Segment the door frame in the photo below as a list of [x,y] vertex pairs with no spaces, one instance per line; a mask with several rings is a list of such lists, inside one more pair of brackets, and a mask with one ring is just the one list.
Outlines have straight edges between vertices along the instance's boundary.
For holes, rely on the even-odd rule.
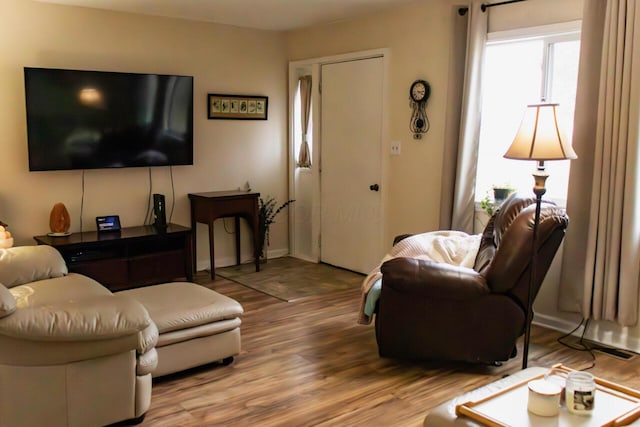
[[[387,191],[389,180],[390,161],[388,149],[390,138],[388,90],[389,84],[390,52],[389,48],[383,48],[289,62],[289,107],[288,112],[289,148],[289,198],[294,200],[300,191],[311,192],[311,206],[306,215],[310,215],[310,221],[298,224],[295,215],[301,216],[300,208],[294,203],[289,211],[289,234],[290,256],[314,262],[320,262],[320,214],[321,210],[320,195],[320,171],[322,164],[320,141],[321,117],[321,101],[320,97],[321,65],[380,57],[383,59],[382,119],[380,153],[381,165],[381,218],[383,225],[379,245],[379,252],[384,256],[384,243],[382,239],[387,235],[388,221],[386,217],[387,205],[389,196]],[[311,156],[313,160],[311,169],[297,171],[296,163],[297,159],[294,114],[294,100],[299,77],[310,73],[312,77],[312,116],[311,126],[313,130],[311,141]],[[311,174],[303,188],[297,177],[297,173]],[[306,239],[309,245],[297,245],[298,238]]]

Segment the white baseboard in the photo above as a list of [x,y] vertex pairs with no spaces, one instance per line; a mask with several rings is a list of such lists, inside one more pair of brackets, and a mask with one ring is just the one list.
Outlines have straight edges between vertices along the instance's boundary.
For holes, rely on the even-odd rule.
[[[565,333],[567,333],[571,331],[578,326],[579,322],[571,322],[567,320],[542,314],[536,313],[532,323],[543,327]],[[573,335],[578,335],[578,336],[582,334],[583,327],[582,326],[574,332]]]
[[318,259],[313,257],[302,255],[291,254],[289,256],[306,261],[314,263],[318,263],[319,261]]
[[[627,350],[638,353],[640,353],[640,339],[613,329],[617,329],[622,328],[614,324],[608,328],[606,322],[601,322],[593,321],[590,325],[585,335],[585,339],[607,346]],[[544,327],[564,333],[568,333],[575,329],[579,322],[579,320],[575,322],[571,322],[567,320],[547,315],[535,314],[532,324]],[[579,326],[571,335],[579,337],[583,334],[584,326]]]

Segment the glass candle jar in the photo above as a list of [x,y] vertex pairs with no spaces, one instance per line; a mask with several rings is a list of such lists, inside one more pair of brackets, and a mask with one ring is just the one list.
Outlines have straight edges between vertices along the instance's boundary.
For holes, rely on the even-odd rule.
[[565,401],[567,409],[570,413],[580,415],[589,415],[593,412],[595,405],[595,398],[596,386],[593,375],[587,372],[578,371],[569,373],[566,382],[565,392],[566,396]]

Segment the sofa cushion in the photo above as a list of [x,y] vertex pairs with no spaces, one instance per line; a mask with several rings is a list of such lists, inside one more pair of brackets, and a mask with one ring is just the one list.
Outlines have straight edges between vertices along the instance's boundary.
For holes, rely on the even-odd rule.
[[219,321],[238,318],[243,312],[243,308],[238,302],[203,286],[187,282],[175,282],[122,291],[117,294],[125,294],[137,300],[144,305],[158,328],[160,334],[191,328]]
[[0,283],[2,283],[8,288],[27,283],[50,278],[59,277],[66,275],[68,271],[65,261],[57,250],[50,246],[42,245],[40,246],[21,246],[4,249],[0,249]]
[[0,284],[0,318],[5,317],[14,312],[16,308],[16,303],[15,299],[11,293],[4,285]]

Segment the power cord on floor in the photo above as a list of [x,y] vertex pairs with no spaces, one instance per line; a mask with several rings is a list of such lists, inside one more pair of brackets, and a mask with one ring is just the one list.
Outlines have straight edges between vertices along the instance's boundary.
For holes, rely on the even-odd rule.
[[[591,365],[583,370],[587,370],[592,369],[595,365],[596,361],[596,357],[593,351],[595,348],[589,345],[584,339],[587,330],[590,323],[590,319],[583,318],[577,326],[573,330],[566,334],[558,338],[557,337],[557,342],[564,346],[577,351],[587,351],[591,355],[592,361]],[[570,336],[581,327],[584,322],[584,328],[577,344],[573,344],[562,341],[566,338]]]

